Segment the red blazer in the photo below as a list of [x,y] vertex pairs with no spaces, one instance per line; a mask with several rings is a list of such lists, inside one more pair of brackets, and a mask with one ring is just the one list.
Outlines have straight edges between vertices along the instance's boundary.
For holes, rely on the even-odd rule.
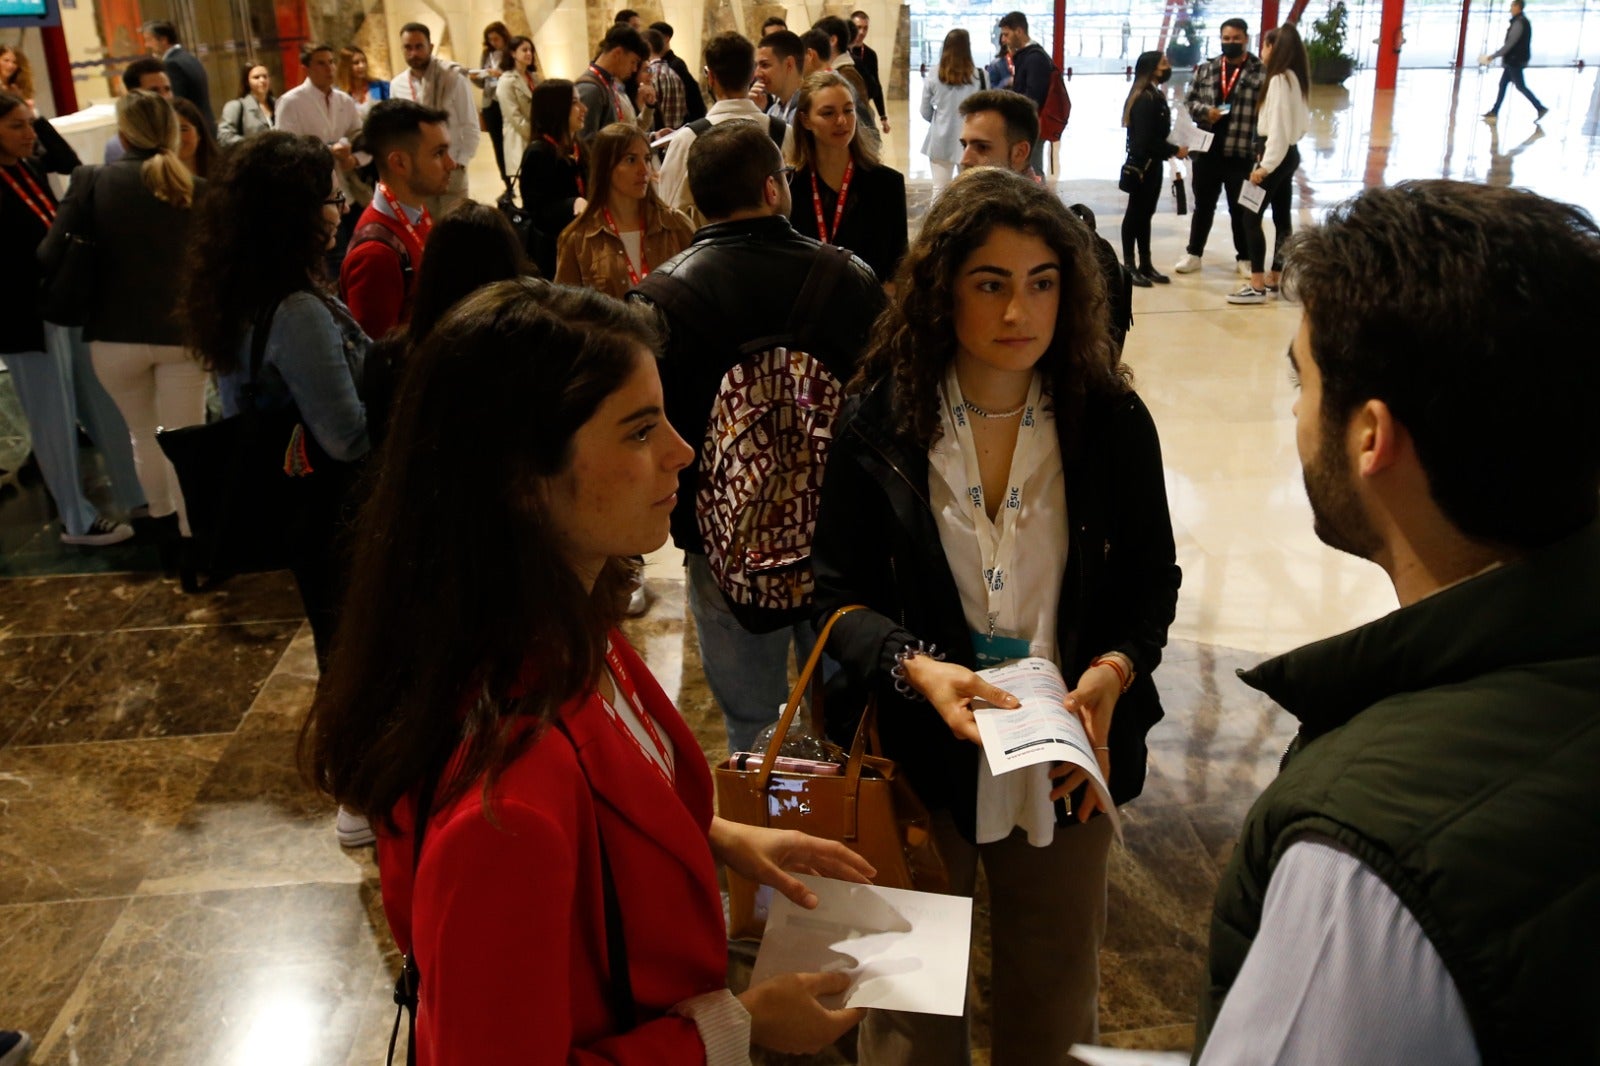
[[[420,1066],[508,1064],[607,1063],[663,1066],[704,1063],[705,1049],[692,1022],[665,1012],[686,998],[726,988],[727,932],[708,834],[713,808],[711,776],[695,738],[632,648],[612,633],[647,711],[676,747],[676,788],[670,787],[617,728],[594,693],[562,710],[574,743],[553,727],[504,771],[493,788],[494,825],[483,812],[481,781],[432,817],[413,885],[412,799],[396,807],[399,835],[380,833],[377,847],[385,913],[399,946],[412,945],[421,975],[417,1041]],[[619,1034],[611,1009],[596,823],[602,828],[618,892],[639,1025]]]
[[410,253],[411,271],[409,284],[396,251],[380,240],[367,240],[354,246],[346,255],[341,265],[339,278],[341,297],[368,337],[377,340],[409,318],[409,310],[424,249],[424,243],[412,238],[401,224],[378,210],[375,202],[365,208],[357,220],[356,231],[372,222],[385,226]]

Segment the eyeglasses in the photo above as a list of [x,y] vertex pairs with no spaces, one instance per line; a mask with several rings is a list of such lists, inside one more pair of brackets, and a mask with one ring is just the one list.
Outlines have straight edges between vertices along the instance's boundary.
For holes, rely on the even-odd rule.
[[771,175],[775,177],[780,177],[788,184],[792,185],[794,177],[797,171],[797,167],[785,165]]
[[344,207],[348,201],[344,191],[336,192],[332,197],[325,199],[322,203],[326,206],[331,206]]

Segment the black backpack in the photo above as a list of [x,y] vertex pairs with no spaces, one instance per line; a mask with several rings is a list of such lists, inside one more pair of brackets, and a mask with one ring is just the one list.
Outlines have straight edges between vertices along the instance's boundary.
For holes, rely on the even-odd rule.
[[[773,116],[767,116],[769,127],[769,135],[781,150],[783,148],[788,128],[787,123],[781,118]],[[702,117],[686,124],[686,128],[692,130],[697,138],[712,128],[713,124],[708,118]]]
[[1110,329],[1112,338],[1120,354],[1126,334],[1133,325],[1131,277],[1111,244],[1097,233],[1094,213],[1085,204],[1070,205],[1069,210],[1087,226],[1095,242],[1097,259],[1106,283]]

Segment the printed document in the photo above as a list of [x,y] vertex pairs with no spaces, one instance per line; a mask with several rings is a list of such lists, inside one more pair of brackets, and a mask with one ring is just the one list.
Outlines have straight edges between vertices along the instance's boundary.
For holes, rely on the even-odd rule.
[[1030,657],[978,672],[980,677],[1017,698],[1021,706],[1015,709],[995,708],[981,701],[974,701],[974,714],[990,771],[996,776],[1042,762],[1065,762],[1084,769],[1120,836],[1120,821],[1094,754],[1092,743],[1081,721],[1065,705],[1068,688],[1058,668],[1046,658]]
[[820,900],[815,910],[805,910],[780,893],[775,893],[750,983],[787,973],[844,971],[854,978],[843,994],[820,998],[827,1008],[868,1007],[953,1016],[963,1014],[971,930],[971,900],[966,897],[901,890],[803,875],[798,877]]
[[1109,1048],[1081,1044],[1072,1046],[1070,1053],[1075,1061],[1085,1066],[1187,1066],[1191,1057],[1185,1053]]
[[1266,192],[1263,186],[1247,181],[1241,185],[1237,201],[1240,206],[1259,214],[1265,201]]
[[1192,152],[1208,152],[1214,140],[1214,134],[1199,128],[1190,116],[1186,108],[1180,107],[1174,111],[1175,121],[1167,139],[1169,143],[1182,147],[1187,147]]

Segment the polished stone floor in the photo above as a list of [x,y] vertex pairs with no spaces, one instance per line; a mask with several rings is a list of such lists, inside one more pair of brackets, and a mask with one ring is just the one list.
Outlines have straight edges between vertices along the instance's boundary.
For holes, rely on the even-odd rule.
[[[40,1045],[36,1061],[53,1064],[333,1064],[382,1062],[393,1014],[389,990],[394,962],[369,853],[337,848],[330,808],[307,791],[293,765],[293,742],[316,681],[310,639],[287,575],[258,575],[193,598],[152,574],[148,552],[63,550],[55,541],[42,491],[29,481],[0,495],[0,776],[0,1027],[27,1027]],[[1298,320],[1293,307],[1230,308],[1222,300],[1235,281],[1219,229],[1205,271],[1138,294],[1127,356],[1161,431],[1184,585],[1168,658],[1156,675],[1169,715],[1153,732],[1147,793],[1125,809],[1127,845],[1114,853],[1102,1001],[1105,1042],[1142,1047],[1187,1047],[1212,895],[1242,815],[1273,774],[1292,722],[1236,680],[1236,668],[1388,611],[1393,599],[1379,571],[1323,548],[1312,535],[1295,456],[1284,348]],[[1553,109],[1542,138],[1515,102],[1495,132],[1475,120],[1494,82],[1440,72],[1405,72],[1398,97],[1375,94],[1362,73],[1344,90],[1317,93],[1314,128],[1297,188],[1300,222],[1371,181],[1442,175],[1510,182],[1597,207],[1596,71],[1534,71],[1529,78]],[[669,550],[651,560],[652,609],[629,633],[716,759],[723,741],[684,611],[681,570]],[[1093,206],[1112,241],[1122,205],[1104,165],[1121,154],[1114,113],[1125,87],[1119,78],[1074,80],[1075,120],[1063,151],[1064,197]],[[1156,229],[1157,262],[1168,266],[1181,253],[1186,226],[1164,198]],[[914,211],[928,198],[912,163]],[[894,148],[906,164],[904,112]]]

